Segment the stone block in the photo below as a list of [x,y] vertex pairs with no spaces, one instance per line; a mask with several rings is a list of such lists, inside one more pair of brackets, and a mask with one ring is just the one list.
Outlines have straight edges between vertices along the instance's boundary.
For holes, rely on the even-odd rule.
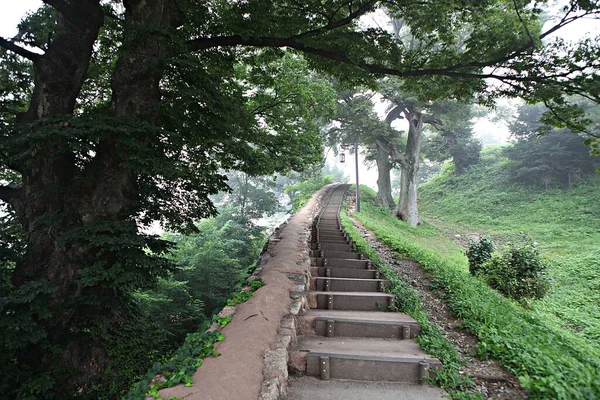
[[288,367],[290,371],[300,373],[304,373],[307,368],[307,353],[303,352],[299,352],[289,352]]
[[266,378],[281,377],[286,381],[288,377],[288,372],[287,363],[288,353],[286,348],[277,348],[275,349],[266,351],[263,357],[264,359],[264,367],[263,374]]

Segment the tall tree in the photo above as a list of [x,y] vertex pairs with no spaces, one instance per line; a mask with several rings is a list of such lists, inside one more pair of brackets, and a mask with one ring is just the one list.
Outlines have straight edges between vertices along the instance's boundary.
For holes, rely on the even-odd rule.
[[[243,76],[269,70],[268,65],[284,52],[303,53],[309,66],[335,75],[349,85],[372,84],[378,75],[387,74],[404,78],[409,92],[416,88],[434,88],[437,96],[454,98],[476,93],[483,102],[502,95],[542,98],[562,112],[564,95],[579,93],[598,101],[599,44],[591,40],[571,45],[549,37],[562,27],[599,12],[600,6],[590,1],[571,0],[559,22],[545,31],[540,30],[538,1],[404,1],[342,0],[301,2],[253,0],[246,1],[130,0],[101,5],[99,0],[44,0],[46,17],[21,26],[25,33],[13,40],[0,38],[3,60],[18,55],[18,62],[5,65],[24,82],[1,83],[3,102],[14,99],[11,110],[1,110],[1,167],[18,173],[18,180],[0,187],[0,199],[9,204],[26,234],[25,253],[16,261],[9,291],[2,303],[2,363],[6,381],[25,382],[18,390],[48,388],[41,392],[21,392],[21,396],[67,398],[74,393],[87,393],[110,363],[109,339],[133,322],[130,292],[153,284],[166,267],[159,255],[167,244],[137,229],[157,219],[176,229],[193,228],[193,220],[215,212],[208,196],[226,186],[219,169],[234,169],[253,174],[268,174],[276,170],[299,169],[321,151],[319,135],[302,123],[303,114],[288,125],[302,127],[297,135],[292,128],[276,131],[291,114],[280,108],[276,114],[249,107],[254,90]],[[362,27],[358,19],[380,6],[388,7],[392,16],[401,16],[420,46],[409,50],[385,29]],[[268,81],[256,93],[271,95],[276,107],[294,103],[300,111],[299,97],[281,99]],[[305,109],[312,115],[320,109],[320,98],[304,98]],[[118,57],[98,72],[92,69],[104,53]],[[99,40],[99,30],[113,23],[114,40]],[[414,131],[422,126],[418,111],[408,113]],[[504,83],[484,90],[487,77]],[[32,52],[23,45],[32,43],[39,49]],[[123,14],[112,4],[123,5]]]
[[410,225],[415,226],[421,222],[418,211],[417,198],[418,174],[424,125],[429,124],[441,129],[442,124],[441,120],[424,112],[425,105],[415,97],[397,92],[388,92],[387,96],[393,102],[386,118],[389,123],[397,119],[406,119],[409,125],[405,150],[401,153],[396,146],[392,148],[392,157],[400,166],[400,196],[399,201],[394,211],[394,215],[405,221]]
[[353,146],[355,139],[359,142],[368,160],[375,160],[378,174],[377,184],[378,188],[376,200],[381,207],[393,208],[395,204],[392,197],[390,174],[392,167],[390,156],[393,145],[400,146],[400,136],[390,126],[380,119],[373,109],[374,105],[371,100],[373,93],[357,91],[340,91],[338,95],[338,110],[334,118],[334,122],[327,132],[327,139],[331,145],[339,145],[345,147]]

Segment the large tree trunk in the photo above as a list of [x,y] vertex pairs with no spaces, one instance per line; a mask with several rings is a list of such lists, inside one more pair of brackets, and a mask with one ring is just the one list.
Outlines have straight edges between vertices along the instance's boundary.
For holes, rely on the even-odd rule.
[[[18,117],[24,141],[22,147],[16,145],[11,151],[15,161],[8,166],[21,173],[23,185],[4,199],[11,204],[27,236],[26,254],[16,263],[12,276],[14,301],[8,307],[16,318],[31,318],[32,325],[21,335],[24,342],[14,356],[15,364],[43,370],[49,366],[59,369],[86,371],[91,375],[100,373],[106,359],[105,350],[81,339],[83,330],[72,321],[85,319],[72,312],[74,303],[81,293],[79,249],[69,245],[63,238],[78,224],[73,208],[79,196],[73,177],[76,169],[75,158],[67,139],[58,133],[66,124],[55,120],[35,125],[30,124],[51,117],[68,119],[72,114],[89,66],[94,42],[103,23],[103,13],[98,0],[83,0],[59,5],[58,28],[54,38],[45,54],[34,59],[34,90],[28,111]],[[34,135],[48,128],[53,137],[45,142],[42,150]],[[80,375],[71,379],[72,386],[81,387],[89,382],[85,376]],[[40,339],[32,339],[36,335],[43,335],[45,346],[41,345]],[[24,293],[31,298],[23,302],[19,296]],[[25,160],[19,158],[19,154],[29,154],[29,158]]]
[[[35,327],[29,327],[45,339],[27,339],[26,345],[16,355],[16,362],[44,373],[55,370],[58,390],[85,390],[105,373],[109,361],[107,333],[117,331],[126,321],[125,311],[129,295],[121,291],[121,280],[133,279],[128,268],[144,268],[143,263],[130,267],[115,248],[120,245],[143,254],[143,245],[133,239],[137,232],[134,207],[140,196],[136,183],[136,175],[126,166],[123,145],[126,135],[110,134],[105,136],[96,147],[94,158],[79,171],[69,140],[60,136],[45,142],[54,144],[32,154],[28,162],[9,166],[22,174],[23,184],[19,189],[4,190],[1,198],[12,205],[27,234],[27,252],[17,264],[12,277],[15,293],[23,292],[36,297],[27,301],[17,301],[10,305],[18,319],[30,314]],[[160,96],[159,83],[163,72],[162,61],[168,56],[169,48],[164,30],[178,24],[180,13],[173,0],[129,0],[124,2],[126,10],[123,52],[117,63],[113,77],[112,111],[115,117],[128,118],[151,125],[158,123]],[[20,117],[21,126],[50,117],[72,117],[77,98],[86,76],[94,44],[103,21],[103,13],[98,0],[80,0],[58,4],[60,29],[46,53],[34,62],[35,86],[29,110]],[[28,142],[24,148],[15,149],[15,154],[37,148],[37,142]],[[47,124],[63,127],[69,124],[54,121]],[[157,29],[151,33],[141,28],[149,26]],[[121,244],[121,236],[129,241]]]
[[380,206],[392,209],[395,205],[392,195],[391,181],[390,176],[392,165],[389,158],[390,150],[386,144],[378,140],[377,143],[377,148],[376,161],[378,173],[377,185],[378,187],[378,192],[376,197],[376,201]]
[[403,220],[413,227],[421,223],[418,211],[417,200],[417,175],[419,167],[419,162],[422,132],[423,128],[423,117],[421,112],[407,112],[407,118],[409,122],[409,129],[406,150],[404,156],[400,158],[401,169],[400,200],[393,214]]

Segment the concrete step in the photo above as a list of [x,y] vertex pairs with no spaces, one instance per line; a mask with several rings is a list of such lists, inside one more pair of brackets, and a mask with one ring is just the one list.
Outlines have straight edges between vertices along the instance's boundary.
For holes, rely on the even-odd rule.
[[365,311],[387,311],[389,306],[393,304],[394,296],[390,294],[379,292],[347,292],[325,291],[310,291],[304,293],[308,301],[309,308],[314,309],[346,310]]
[[326,231],[335,232],[341,232],[342,230],[341,226],[338,222],[333,221],[329,222],[323,222],[318,224],[315,229],[319,231],[320,232]]
[[434,387],[424,385],[389,382],[374,382],[339,380],[324,381],[317,378],[308,376],[294,377],[289,378],[286,400],[403,400],[443,400],[448,398],[441,389]]
[[331,240],[341,240],[339,239],[345,240],[349,240],[349,239],[344,233],[340,232],[336,234],[334,233],[328,233],[324,234],[320,233],[314,234],[312,237],[316,240],[328,241]]
[[347,252],[343,252],[328,250],[314,250],[310,256],[319,258],[328,259],[333,259],[356,260],[366,260],[366,255],[359,253]]
[[320,239],[315,241],[318,243],[323,244],[350,244],[353,242],[343,237],[339,237],[337,238],[318,238]]
[[297,334],[304,336],[350,337],[372,337],[396,339],[402,340],[414,338],[420,332],[420,327],[416,320],[405,314],[393,312],[343,311],[320,310],[316,309],[308,311],[305,315],[298,317],[297,324]]
[[339,222],[339,215],[337,213],[333,214],[322,215],[317,219],[317,223],[319,224],[325,222]]
[[333,228],[323,228],[315,227],[311,230],[313,234],[329,234],[333,235],[338,234],[345,234],[345,232],[343,229]]
[[306,359],[306,375],[319,377],[324,380],[335,379],[346,379],[366,381],[389,381],[409,383],[419,383],[425,378],[429,377],[430,369],[442,367],[440,362],[423,351],[414,340],[403,340],[372,338],[343,338],[309,337],[298,337],[298,344],[292,358],[301,360],[303,355],[297,353],[305,353]]
[[[375,264],[369,260],[357,260],[338,258],[332,258],[326,257],[323,261],[323,267],[342,268],[365,269],[375,269]],[[350,253],[344,253],[347,254],[352,254]]]
[[380,272],[376,270],[361,269],[355,268],[345,268],[337,267],[333,268],[329,267],[317,267],[311,272],[313,277],[324,277],[347,278],[372,279],[380,279],[382,276]]
[[386,287],[390,287],[392,285],[389,281],[381,279],[365,279],[357,278],[335,277],[313,277],[311,280],[311,290],[322,291],[351,292],[383,292]]
[[318,250],[327,251],[346,252],[350,252],[352,245],[350,244],[343,244],[323,243],[320,243],[316,244]]
[[338,229],[342,229],[340,227],[340,222],[338,217],[320,217],[317,222],[316,227],[319,228],[329,228],[333,229],[338,226]]

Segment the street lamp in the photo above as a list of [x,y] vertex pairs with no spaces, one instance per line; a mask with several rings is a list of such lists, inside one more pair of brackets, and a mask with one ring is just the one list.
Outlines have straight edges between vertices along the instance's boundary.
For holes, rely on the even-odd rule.
[[340,158],[340,160],[339,158],[340,163],[345,163],[345,157],[344,148],[341,148],[340,151],[340,155],[339,153]]

